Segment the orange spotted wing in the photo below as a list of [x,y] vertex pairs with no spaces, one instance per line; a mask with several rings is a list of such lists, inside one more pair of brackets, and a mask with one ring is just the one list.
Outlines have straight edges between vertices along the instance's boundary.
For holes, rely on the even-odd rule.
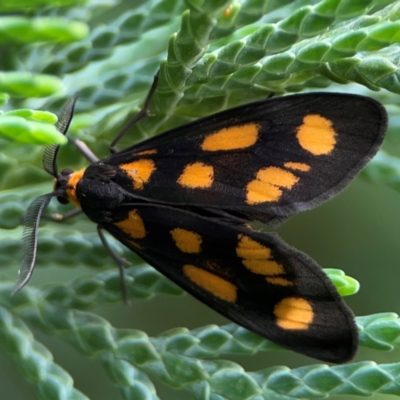
[[207,217],[182,209],[169,206],[137,203],[116,208],[112,214],[112,222],[96,220],[116,238],[169,278],[200,300],[233,321],[269,339],[278,344],[314,358],[330,362],[344,362],[353,358],[358,342],[357,330],[351,313],[326,275],[312,259],[286,244],[274,234],[254,231],[244,226],[234,225],[217,218]]
[[[63,203],[71,202],[80,207],[87,216],[172,280],[199,299],[235,322],[283,346],[324,361],[346,362],[354,356],[357,346],[357,331],[353,316],[328,278],[312,259],[287,245],[274,234],[253,231],[244,223],[253,220],[273,223],[297,212],[312,208],[344,188],[376,152],[386,131],[387,117],[384,108],[376,101],[362,96],[328,93],[311,93],[265,100],[222,112],[169,131],[116,153],[77,172],[65,170],[58,175],[55,161],[58,147],[49,149],[43,163],[46,171],[56,178],[54,191],[35,200],[28,210],[28,249],[23,277],[17,289],[22,288],[32,275],[36,253],[37,227],[42,212],[54,195]],[[63,113],[65,132],[71,119],[75,98]],[[154,83],[150,95],[156,89]]]
[[119,152],[102,162],[118,167],[120,172],[116,178],[125,189],[141,197],[169,204],[214,207],[239,217],[267,222],[273,219],[279,219],[314,207],[333,196],[347,185],[376,152],[384,137],[387,121],[386,112],[380,104],[372,99],[360,96],[330,93],[310,93],[266,100],[222,112],[169,131]]
[[357,330],[352,314],[340,297],[333,285],[315,262],[304,254],[290,247],[273,234],[255,232],[243,224],[247,220],[270,222],[313,207],[334,195],[350,181],[376,152],[386,131],[386,113],[378,102],[364,97],[344,94],[314,93],[267,100],[243,106],[201,119],[140,143],[90,165],[79,179],[76,189],[76,197],[86,215],[179,285],[208,305],[239,324],[281,345],[324,361],[345,362],[353,357],[357,347]]

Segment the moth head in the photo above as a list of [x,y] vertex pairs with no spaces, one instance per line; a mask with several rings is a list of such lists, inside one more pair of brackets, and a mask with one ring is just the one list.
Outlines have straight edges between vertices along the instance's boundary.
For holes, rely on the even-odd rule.
[[62,170],[60,174],[55,178],[54,183],[53,190],[56,194],[56,197],[59,203],[65,205],[70,203],[70,199],[67,193],[67,189],[68,183],[71,177],[74,172],[72,169],[68,168]]
[[[45,194],[36,198],[30,205],[23,219],[23,226],[22,245],[23,259],[19,274],[18,281],[13,291],[13,295],[20,290],[27,284],[31,277],[34,270],[37,250],[37,237],[39,224],[44,211],[53,197],[57,197],[58,201],[63,204],[67,204],[69,201],[66,190],[68,180],[73,171],[69,169],[65,169],[59,175],[57,165],[57,156],[60,145],[50,145],[45,148],[42,160],[42,164],[45,171],[55,179],[54,190],[50,193]],[[59,132],[66,135],[73,116],[74,107],[77,99],[77,95],[73,95],[64,106],[56,126]]]

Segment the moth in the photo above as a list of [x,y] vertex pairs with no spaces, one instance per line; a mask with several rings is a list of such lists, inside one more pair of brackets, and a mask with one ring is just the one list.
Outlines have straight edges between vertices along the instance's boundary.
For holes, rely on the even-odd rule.
[[[116,149],[116,144],[131,126],[145,116],[157,83],[156,78],[141,112],[123,129],[110,146],[111,155],[100,161],[82,145],[77,144],[92,162],[87,168],[76,171],[65,169],[59,173],[56,160],[59,146],[47,146],[43,160],[44,169],[55,178],[54,191],[33,201],[25,217],[24,259],[16,292],[27,283],[34,270],[39,222],[45,208],[54,196],[63,204],[72,203],[97,225],[101,239],[123,272],[123,260],[109,248],[104,230],[193,296],[236,323],[284,347],[320,360],[336,363],[348,362],[354,355],[358,344],[358,334],[353,314],[323,271],[309,256],[288,245],[275,234],[255,230],[247,223],[254,221],[275,225],[293,214],[313,208],[334,196],[345,187],[377,152],[387,128],[387,115],[382,105],[371,98],[344,93],[308,93],[268,99],[230,109],[173,129],[122,150]],[[75,96],[66,105],[56,127],[66,135],[76,100]]]

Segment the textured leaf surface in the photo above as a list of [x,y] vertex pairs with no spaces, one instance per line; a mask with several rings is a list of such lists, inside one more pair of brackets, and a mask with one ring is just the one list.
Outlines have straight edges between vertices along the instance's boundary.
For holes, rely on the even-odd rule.
[[[357,361],[344,366],[311,365],[298,368],[276,366],[275,358],[287,352],[277,351],[277,346],[235,325],[206,324],[194,329],[175,327],[160,334],[160,329],[136,329],[137,310],[125,320],[108,320],[96,314],[99,306],[122,307],[119,276],[95,233],[94,225],[80,217],[61,225],[44,220],[40,229],[38,271],[46,277],[50,266],[59,271],[74,273],[84,270],[83,277],[67,280],[55,275],[53,286],[31,284],[16,296],[10,297],[20,260],[21,218],[32,199],[51,190],[52,183],[41,167],[42,143],[60,143],[64,140],[54,133],[55,118],[66,99],[79,92],[76,114],[70,129],[71,136],[85,140],[100,158],[108,154],[108,145],[120,128],[139,110],[156,71],[161,67],[160,81],[150,109],[150,116],[132,129],[121,147],[203,116],[237,105],[274,95],[311,90],[359,92],[377,98],[387,106],[390,115],[389,142],[361,174],[367,181],[400,191],[400,163],[396,143],[400,121],[397,95],[400,91],[399,78],[400,2],[391,0],[326,0],[314,1],[238,0],[143,0],[135,2],[118,0],[38,0],[22,1],[2,0],[0,10],[9,16],[0,17],[0,40],[2,48],[0,83],[0,104],[4,112],[0,116],[0,265],[5,275],[0,286],[0,341],[40,399],[77,399],[98,398],[79,390],[67,371],[55,363],[51,351],[32,334],[40,331],[76,349],[86,357],[99,361],[115,391],[107,398],[114,398],[116,389],[123,399],[151,399],[166,398],[153,383],[162,382],[175,389],[185,389],[182,398],[276,400],[345,396],[400,395],[399,362],[385,363],[386,351],[400,348],[400,320],[395,313],[372,314],[357,318],[360,334],[361,360],[367,348],[377,361]],[[180,289],[112,240],[113,249],[134,264],[127,271],[129,297],[134,306],[140,300],[176,298],[177,302],[189,302]],[[329,274],[342,295],[356,294],[359,287],[357,280],[330,269]],[[60,151],[60,166],[78,169],[86,164],[71,145]],[[237,355],[262,355],[262,365],[244,368]],[[357,279],[360,283],[369,272],[359,264]],[[48,213],[65,212],[54,201],[48,209]],[[375,299],[385,295],[368,287],[368,297]],[[398,250],[398,234],[385,239]],[[370,245],[364,245],[365,252],[381,245],[378,239]],[[376,271],[380,274],[383,258],[374,259]],[[340,251],[334,237],[330,242],[332,253]],[[333,263],[329,266],[346,270],[346,265]],[[175,391],[171,398],[177,399],[181,392]],[[181,312],[171,308],[168,315]],[[168,317],[159,311],[156,318]],[[358,254],[350,262],[358,263]]]

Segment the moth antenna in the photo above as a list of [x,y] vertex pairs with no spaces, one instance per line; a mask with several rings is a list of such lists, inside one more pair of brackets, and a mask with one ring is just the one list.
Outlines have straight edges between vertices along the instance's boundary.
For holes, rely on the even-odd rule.
[[23,220],[22,249],[23,255],[23,259],[21,267],[19,271],[19,277],[16,285],[12,293],[13,294],[17,293],[20,290],[27,284],[31,277],[34,269],[37,251],[37,240],[39,223],[43,212],[52,198],[57,195],[57,192],[53,192],[41,196],[37,198],[31,203]]
[[[59,132],[65,135],[68,130],[71,121],[73,116],[74,108],[79,94],[75,94],[68,100],[62,109],[61,114],[55,126]],[[57,179],[58,171],[56,161],[56,157],[60,146],[52,144],[45,147],[42,160],[42,164],[45,171],[52,176]]]

